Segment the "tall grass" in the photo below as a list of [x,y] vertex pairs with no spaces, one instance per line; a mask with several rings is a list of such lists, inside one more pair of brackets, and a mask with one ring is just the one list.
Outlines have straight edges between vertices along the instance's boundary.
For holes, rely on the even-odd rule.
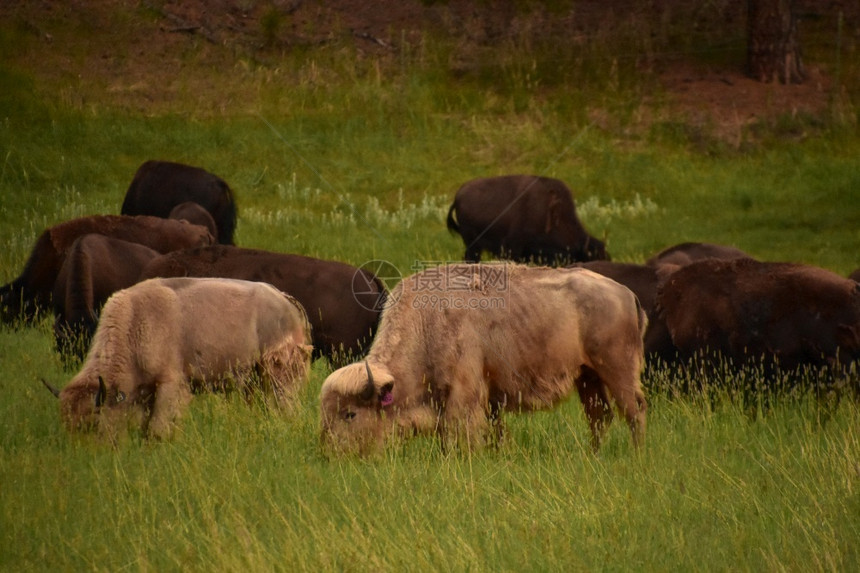
[[800,563],[817,570],[850,570],[857,562],[860,439],[856,404],[842,403],[823,424],[814,401],[779,406],[763,419],[753,420],[726,399],[712,409],[694,401],[651,399],[648,448],[634,456],[625,428],[615,426],[605,449],[596,457],[588,452],[586,424],[578,404],[570,403],[553,412],[508,418],[509,434],[503,448],[469,455],[443,455],[433,441],[420,439],[372,460],[326,460],[317,448],[315,390],[326,372],[319,364],[297,415],[284,419],[243,403],[219,397],[197,397],[176,438],[168,443],[130,442],[115,450],[89,437],[67,436],[57,424],[55,399],[30,379],[4,383],[6,398],[26,406],[27,416],[7,418],[0,475],[4,483],[2,563],[4,569],[182,569],[375,570],[499,570],[622,569],[634,562],[643,569],[791,569]]
[[[844,274],[856,268],[860,206],[856,160],[860,145],[853,119],[826,118],[802,139],[784,136],[803,118],[763,125],[751,144],[738,147],[699,137],[678,123],[645,121],[639,112],[654,86],[648,70],[667,45],[694,46],[668,14],[655,20],[634,12],[616,36],[606,27],[566,51],[530,36],[528,20],[509,45],[480,56],[468,44],[427,34],[390,57],[368,58],[341,37],[322,48],[277,52],[284,22],[266,23],[267,48],[227,54],[192,37],[177,57],[186,74],[162,79],[163,96],[143,106],[129,77],[111,87],[85,73],[94,55],[154,19],[153,9],[122,5],[101,34],[72,6],[40,24],[68,54],[68,68],[40,68],[43,40],[19,14],[0,25],[0,283],[17,276],[38,233],[50,224],[86,214],[117,212],[135,169],[148,158],[171,159],[205,167],[228,180],[239,203],[238,245],[360,263],[383,259],[404,275],[418,262],[460,260],[463,243],[445,230],[444,217],[456,187],[471,177],[525,171],[558,177],[571,184],[585,228],[606,239],[614,260],[639,262],[674,242],[697,240],[735,245],[761,258],[818,264]],[[469,454],[444,454],[434,440],[420,437],[370,460],[326,459],[318,447],[318,391],[330,367],[317,361],[297,411],[285,417],[223,396],[196,396],[173,441],[149,443],[132,434],[119,448],[62,429],[56,400],[40,384],[42,377],[60,386],[71,377],[54,352],[49,316],[32,329],[0,327],[0,570],[474,570],[853,570],[860,561],[860,410],[852,400],[826,405],[808,396],[776,401],[753,417],[746,403],[720,390],[709,396],[674,396],[670,387],[698,382],[667,371],[646,380],[650,404],[646,450],[636,455],[625,425],[616,421],[600,454],[590,454],[587,424],[575,398],[552,412],[509,417],[502,447]],[[847,103],[856,95],[856,59],[847,48],[840,65]],[[728,58],[712,30],[700,57],[708,62]],[[134,61],[134,50],[124,48],[113,54],[117,64]],[[813,53],[833,53],[817,43]]]

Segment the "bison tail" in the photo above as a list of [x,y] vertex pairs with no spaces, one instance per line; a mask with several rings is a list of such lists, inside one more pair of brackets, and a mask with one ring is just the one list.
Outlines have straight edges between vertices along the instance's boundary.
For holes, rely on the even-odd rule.
[[460,231],[459,225],[457,223],[454,218],[454,214],[456,203],[452,203],[447,215],[447,222],[446,222],[449,232],[454,232],[459,233]]

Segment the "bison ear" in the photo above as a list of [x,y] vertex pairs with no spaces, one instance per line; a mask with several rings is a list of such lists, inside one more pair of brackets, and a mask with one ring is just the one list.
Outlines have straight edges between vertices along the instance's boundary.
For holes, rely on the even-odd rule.
[[107,392],[106,385],[102,376],[98,376],[99,384],[98,390],[95,396],[95,407],[99,408],[105,404],[107,397]]
[[393,394],[392,392],[394,383],[392,382],[388,382],[382,386],[379,392],[379,401],[381,406],[384,407],[391,405],[394,401]]

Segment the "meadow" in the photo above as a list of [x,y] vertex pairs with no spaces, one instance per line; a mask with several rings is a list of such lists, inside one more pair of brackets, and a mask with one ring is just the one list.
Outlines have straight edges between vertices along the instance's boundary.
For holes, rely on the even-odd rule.
[[[390,263],[391,282],[428,263],[461,260],[464,245],[445,230],[444,217],[458,184],[477,176],[526,172],[559,177],[573,188],[581,220],[618,261],[642,262],[663,247],[689,240],[731,244],[759,258],[815,264],[845,275],[860,266],[860,171],[856,170],[860,141],[854,107],[859,81],[857,52],[846,50],[839,60],[839,103],[819,118],[786,112],[754,124],[738,146],[675,116],[652,76],[606,67],[605,53],[632,48],[602,37],[599,47],[568,61],[565,77],[556,77],[541,46],[504,46],[494,66],[462,77],[447,72],[452,46],[429,37],[416,49],[378,60],[362,56],[346,41],[303,52],[267,54],[267,59],[231,54],[226,66],[211,66],[212,46],[192,43],[178,57],[186,69],[180,88],[162,101],[130,103],[108,85],[86,75],[87,49],[69,39],[90,33],[73,25],[53,31],[53,41],[69,50],[70,70],[38,64],[39,39],[13,18],[0,30],[0,284],[16,278],[38,233],[53,223],[88,214],[117,213],[134,171],[145,159],[170,159],[204,167],[229,181],[240,205],[236,244],[361,264],[376,260]],[[133,435],[118,447],[62,429],[56,400],[40,383],[42,377],[61,387],[73,376],[54,351],[50,316],[33,328],[0,328],[0,571],[201,571],[220,570],[407,571],[691,570],[850,571],[860,568],[860,405],[852,398],[825,404],[806,392],[762,406],[719,390],[711,396],[676,396],[670,389],[688,374],[666,371],[644,379],[649,403],[647,446],[636,454],[626,426],[616,420],[600,453],[591,454],[583,410],[575,398],[550,412],[507,417],[508,435],[501,447],[470,453],[443,453],[432,438],[418,438],[371,459],[326,459],[319,447],[318,392],[331,366],[316,361],[297,410],[287,417],[225,396],[196,396],[174,440],[151,442]],[[146,9],[123,7],[104,43],[153,18]],[[835,65],[830,47],[809,43],[810,59],[832,71]],[[612,121],[595,120],[597,108]]]

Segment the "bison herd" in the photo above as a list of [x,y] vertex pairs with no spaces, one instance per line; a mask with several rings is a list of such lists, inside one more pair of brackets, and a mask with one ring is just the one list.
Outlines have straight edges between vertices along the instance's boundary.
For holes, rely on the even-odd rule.
[[[50,227],[39,236],[19,277],[0,288],[0,317],[5,324],[31,324],[45,311],[53,312],[56,347],[69,366],[83,359],[79,373],[60,391],[45,383],[59,397],[62,419],[70,430],[94,428],[111,437],[127,424],[152,437],[168,437],[194,392],[237,389],[249,397],[257,391],[276,408],[288,408],[307,377],[311,359],[327,359],[335,368],[320,388],[321,437],[326,451],[366,453],[377,450],[393,436],[436,434],[444,447],[473,448],[502,438],[502,412],[551,408],[577,390],[589,423],[593,449],[598,448],[615,406],[627,422],[636,446],[644,442],[647,405],[639,377],[664,365],[761,367],[764,380],[803,370],[825,372],[828,380],[857,383],[854,363],[860,356],[860,276],[845,277],[808,265],[759,261],[730,246],[688,242],[662,250],[642,264],[611,262],[604,242],[590,235],[579,221],[570,189],[558,179],[520,175],[476,179],[461,185],[448,212],[447,228],[463,237],[466,263],[440,265],[404,278],[390,294],[374,274],[341,262],[234,246],[237,210],[232,191],[222,179],[200,168],[163,161],[146,161],[134,175],[118,215],[85,216]],[[512,263],[478,263],[485,251]]]

